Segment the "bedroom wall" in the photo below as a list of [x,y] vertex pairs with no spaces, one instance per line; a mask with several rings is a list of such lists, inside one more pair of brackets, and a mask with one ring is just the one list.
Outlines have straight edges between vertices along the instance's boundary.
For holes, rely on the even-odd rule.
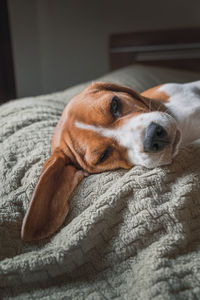
[[11,26],[14,58],[18,97],[34,95],[61,90],[78,83],[93,79],[109,71],[108,42],[109,38],[109,34],[130,31],[193,26],[200,26],[200,20],[199,16],[200,6],[200,1],[176,0],[163,1],[159,0],[150,1],[144,0],[137,1],[125,0],[103,0],[99,1],[89,0],[82,1],[72,0],[61,0],[57,1],[51,0],[8,0]]

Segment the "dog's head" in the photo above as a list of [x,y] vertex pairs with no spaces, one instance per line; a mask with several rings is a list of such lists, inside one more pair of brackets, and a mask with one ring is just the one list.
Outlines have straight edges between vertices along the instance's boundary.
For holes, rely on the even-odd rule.
[[22,232],[22,238],[28,240],[44,238],[48,236],[56,230],[62,223],[68,211],[68,207],[67,200],[74,189],[86,173],[96,173],[121,168],[128,169],[135,165],[140,165],[151,168],[171,163],[178,150],[178,146],[180,142],[180,132],[177,126],[176,120],[166,112],[166,108],[163,102],[147,98],[141,95],[129,88],[109,83],[94,83],[71,100],[64,110],[61,118],[55,130],[52,141],[52,154],[49,160],[45,163],[38,183],[32,196],[31,202],[23,223]]

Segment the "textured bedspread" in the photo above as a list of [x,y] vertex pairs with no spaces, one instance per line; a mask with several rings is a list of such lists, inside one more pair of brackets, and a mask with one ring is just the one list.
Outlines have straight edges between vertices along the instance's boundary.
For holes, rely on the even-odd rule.
[[[20,231],[23,217],[27,208],[30,197],[36,183],[45,159],[49,156],[52,133],[65,105],[72,96],[84,88],[84,84],[60,93],[14,101],[0,107],[0,299],[85,299],[89,300],[108,299],[143,299],[200,299],[200,144],[191,145],[181,151],[172,165],[151,170],[136,166],[127,172],[122,170],[89,176],[78,187],[71,198],[69,214],[60,230],[50,238],[36,243],[26,243],[20,240]],[[128,85],[140,91],[162,82],[174,81],[179,82],[190,81],[199,79],[198,74],[135,66],[105,76],[101,79]]]

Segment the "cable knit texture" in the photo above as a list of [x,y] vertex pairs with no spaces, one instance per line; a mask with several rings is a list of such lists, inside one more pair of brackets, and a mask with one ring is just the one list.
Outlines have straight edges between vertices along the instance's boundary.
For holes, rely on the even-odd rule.
[[[58,93],[12,101],[0,107],[0,299],[85,299],[89,300],[108,299],[140,300],[151,299],[200,299],[200,148],[199,144],[189,146],[182,150],[170,166],[150,170],[137,166],[128,171],[121,170],[94,175],[84,179],[70,198],[70,211],[61,229],[50,238],[36,243],[25,243],[19,238],[23,218],[44,162],[50,155],[50,143],[53,131],[64,107],[71,97],[83,89],[88,83]],[[109,81],[126,85],[141,91],[163,82],[181,82],[199,80],[200,74],[150,67],[133,66],[111,73],[98,80]]]

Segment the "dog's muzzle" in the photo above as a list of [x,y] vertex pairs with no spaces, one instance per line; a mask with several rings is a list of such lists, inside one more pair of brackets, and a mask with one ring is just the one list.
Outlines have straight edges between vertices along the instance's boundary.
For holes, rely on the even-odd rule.
[[143,145],[144,152],[151,153],[159,152],[163,150],[170,142],[167,132],[162,126],[156,123],[152,122],[147,128],[145,134]]

